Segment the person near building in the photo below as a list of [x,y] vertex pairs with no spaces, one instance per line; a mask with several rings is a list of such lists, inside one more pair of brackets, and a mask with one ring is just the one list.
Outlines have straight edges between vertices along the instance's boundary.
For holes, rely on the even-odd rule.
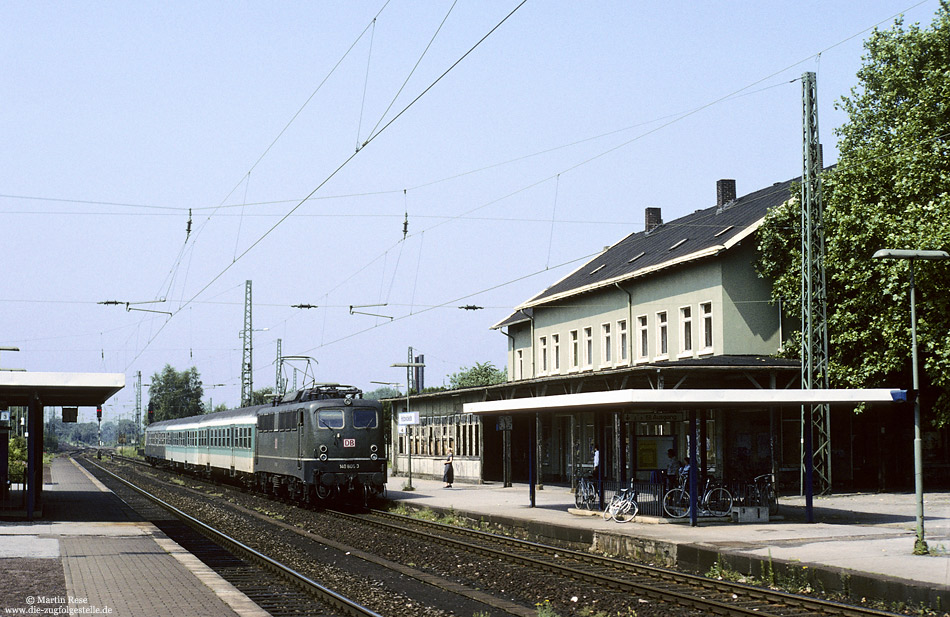
[[447,457],[444,463],[443,481],[445,484],[444,488],[451,488],[454,480],[453,453],[452,449],[450,447],[447,451]]

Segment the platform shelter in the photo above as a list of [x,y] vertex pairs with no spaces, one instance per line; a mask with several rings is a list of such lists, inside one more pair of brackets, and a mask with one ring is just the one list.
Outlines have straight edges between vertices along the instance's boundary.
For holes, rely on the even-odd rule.
[[[28,409],[26,426],[27,444],[27,475],[25,481],[25,494],[24,515],[29,521],[41,513],[43,477],[43,450],[44,434],[43,411],[45,407],[95,407],[103,404],[125,386],[125,374],[107,373],[69,373],[13,371],[0,371],[0,410],[6,410],[10,407],[24,407]],[[8,447],[4,446],[0,451],[1,463],[7,463]],[[0,464],[0,469],[6,469],[6,464]]]
[[[699,410],[794,406],[825,405],[853,407],[858,404],[873,405],[893,405],[907,403],[907,391],[887,388],[865,389],[711,389],[634,389],[542,396],[463,403],[463,413],[484,417],[489,416],[531,414],[538,418],[541,414],[597,412],[616,413],[638,409],[661,410],[668,409],[685,410],[689,413],[688,456],[692,507],[691,520],[695,526],[697,518],[695,492],[699,484],[699,476],[704,474],[705,457],[698,452],[697,445],[704,442],[697,432]],[[535,506],[536,464],[531,458],[538,448],[536,431],[529,431],[528,455],[530,505]],[[810,465],[806,465],[804,489],[807,515],[811,523],[813,494]],[[813,454],[808,436],[809,431],[804,431],[806,438],[805,462],[810,462]],[[605,457],[598,457],[599,476],[603,478],[604,466],[609,464]],[[571,435],[572,443],[577,441],[576,435]],[[537,423],[530,422],[529,428]]]

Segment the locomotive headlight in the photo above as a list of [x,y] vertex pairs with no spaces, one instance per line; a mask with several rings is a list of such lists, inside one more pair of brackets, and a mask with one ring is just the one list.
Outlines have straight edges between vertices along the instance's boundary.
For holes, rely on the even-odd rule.
[[328,457],[327,456],[325,453],[323,454],[321,454],[319,458],[322,461],[326,461]]
[[376,457],[378,456],[374,453],[370,455],[371,460],[376,461],[378,457]]
[[377,452],[378,448],[376,444],[372,444],[374,445],[371,445],[370,450],[372,452]]
[[321,444],[319,449],[321,453],[326,453],[328,449],[326,445],[325,444]]

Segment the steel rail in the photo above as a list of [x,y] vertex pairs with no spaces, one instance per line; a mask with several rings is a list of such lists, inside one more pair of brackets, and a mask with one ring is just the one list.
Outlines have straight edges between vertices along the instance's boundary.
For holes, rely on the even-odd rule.
[[[362,515],[332,512],[339,516],[362,521],[401,533],[410,533],[452,546],[464,548],[506,560],[514,560],[530,566],[611,588],[631,591],[724,615],[738,615],[755,616],[781,615],[790,608],[807,611],[814,614],[847,617],[894,617],[892,613],[803,596],[729,581],[721,581],[701,576],[543,544],[471,529],[462,528],[391,513],[373,510],[371,516],[394,520],[401,524],[389,523]],[[535,555],[540,554],[553,560],[572,559],[591,566],[608,569],[648,579],[648,581],[635,581],[578,569],[570,566],[524,554],[517,555],[512,552],[436,535],[433,531],[463,536]],[[733,599],[729,603],[702,597],[701,593],[714,593]],[[674,585],[683,589],[657,588],[656,582]],[[406,524],[420,527],[428,531],[407,530]]]
[[116,480],[168,511],[194,529],[210,537],[217,542],[286,579],[329,605],[341,610],[346,614],[356,617],[381,617],[379,614],[339,594],[302,574],[212,527],[152,494],[108,470],[87,458],[86,461]]

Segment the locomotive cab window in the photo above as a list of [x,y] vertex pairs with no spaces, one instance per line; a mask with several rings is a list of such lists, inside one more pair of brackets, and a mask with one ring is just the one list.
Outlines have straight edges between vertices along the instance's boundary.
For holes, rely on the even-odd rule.
[[353,426],[358,429],[363,428],[363,429],[376,428],[378,423],[376,410],[371,408],[355,408],[353,411]]
[[318,428],[327,429],[340,429],[344,427],[344,421],[343,410],[339,409],[322,409],[317,412],[317,424]]

